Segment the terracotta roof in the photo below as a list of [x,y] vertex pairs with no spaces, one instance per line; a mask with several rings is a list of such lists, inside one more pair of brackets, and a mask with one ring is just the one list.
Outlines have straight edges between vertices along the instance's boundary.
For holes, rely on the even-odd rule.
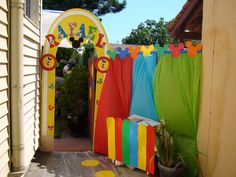
[[168,25],[168,29],[172,36],[176,38],[183,39],[196,39],[200,40],[201,38],[202,21],[203,5],[203,0],[188,0],[184,5],[181,10],[172,22]]

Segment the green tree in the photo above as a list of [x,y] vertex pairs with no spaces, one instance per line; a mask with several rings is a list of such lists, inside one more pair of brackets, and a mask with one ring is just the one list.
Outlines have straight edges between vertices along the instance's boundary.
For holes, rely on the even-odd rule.
[[95,49],[93,44],[85,44],[85,49],[83,53],[81,58],[82,58],[81,62],[80,62],[83,66],[88,67],[88,61],[90,57],[94,56],[95,52],[94,49]]
[[143,23],[141,23],[139,24],[137,29],[132,29],[132,31],[129,36],[126,37],[122,39],[122,43],[125,44],[130,44],[149,45],[159,43],[160,45],[164,45],[166,43],[170,43],[174,41],[174,40],[170,35],[170,34],[167,29],[167,25],[170,23],[164,21],[164,18],[160,18],[160,20],[159,21],[151,20],[147,20]]
[[68,61],[70,61],[68,60],[72,57],[71,56],[75,50],[76,49],[71,48],[59,47],[58,48],[56,56],[58,62],[61,62],[59,61],[63,59]]
[[61,106],[62,116],[66,116],[70,113],[72,113],[76,115],[79,115],[83,117],[84,114],[87,114],[87,104],[88,86],[87,79],[88,75],[86,67],[79,64],[77,64],[72,70],[71,74],[70,74],[63,80],[61,91],[62,89],[61,95],[59,99],[59,103]]
[[[67,120],[68,125],[71,132],[71,134],[78,135],[85,135],[87,134],[87,130],[88,102],[88,84],[87,80],[88,76],[88,72],[85,66],[81,65],[82,64],[77,64],[72,70],[72,71],[62,82],[60,95],[56,103],[57,103],[56,107],[60,108],[62,119],[57,121],[60,121]],[[70,118],[68,117],[71,116]]]
[[82,57],[80,53],[76,50],[74,50],[70,58],[74,59],[76,62],[76,63],[80,63],[81,57]]
[[118,1],[120,0],[59,0],[43,0],[43,8],[45,9],[60,10],[64,11],[73,8],[82,8],[92,12],[98,16],[100,16],[104,15],[108,13],[115,13],[119,12],[125,8],[126,6],[126,0],[124,0],[121,2]]

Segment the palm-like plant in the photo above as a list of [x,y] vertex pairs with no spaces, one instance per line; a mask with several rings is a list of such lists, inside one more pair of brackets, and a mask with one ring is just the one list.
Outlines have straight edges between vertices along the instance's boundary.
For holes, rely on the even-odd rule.
[[156,140],[156,145],[158,154],[160,158],[160,162],[163,166],[170,167],[175,167],[176,164],[182,159],[180,155],[176,152],[176,147],[174,139],[167,130],[166,122],[163,119],[159,125],[155,128]]

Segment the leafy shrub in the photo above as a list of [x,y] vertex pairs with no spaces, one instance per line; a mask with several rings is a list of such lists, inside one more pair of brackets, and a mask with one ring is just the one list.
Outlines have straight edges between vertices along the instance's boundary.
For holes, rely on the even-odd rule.
[[71,74],[66,77],[62,83],[60,96],[58,100],[58,104],[60,105],[61,112],[63,117],[65,117],[69,114],[77,115],[82,118],[86,118],[87,116],[87,102],[88,88],[88,84],[87,80],[88,76],[87,70],[84,65],[77,64],[72,70]]

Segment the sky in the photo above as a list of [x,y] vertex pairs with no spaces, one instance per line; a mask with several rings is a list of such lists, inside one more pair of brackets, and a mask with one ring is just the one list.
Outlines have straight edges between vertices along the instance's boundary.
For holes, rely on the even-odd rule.
[[[136,29],[140,23],[144,22],[149,19],[158,21],[162,16],[165,21],[169,21],[174,18],[180,11],[187,0],[126,0],[127,4],[125,9],[118,13],[113,13],[107,14],[101,17],[102,19],[102,23],[108,36],[109,43],[121,43],[122,38],[126,37],[131,33],[132,29]],[[42,20],[43,24],[42,35],[45,36],[50,26],[54,19],[62,13],[61,11],[49,12],[44,10],[42,14]],[[69,44],[61,44],[61,46],[66,46]],[[42,38],[43,43],[44,38]]]
[[132,29],[136,29],[141,22],[144,22],[149,19],[152,20],[158,20],[162,17],[163,17],[165,21],[169,21],[174,18],[176,17],[176,16],[182,8],[182,7],[186,2],[188,0],[126,0],[127,2],[126,8],[120,12],[119,13],[115,13],[107,14],[106,15],[101,17],[102,19],[102,23],[107,33],[108,37],[110,43],[121,43],[122,38],[126,37],[127,36],[131,33]]

